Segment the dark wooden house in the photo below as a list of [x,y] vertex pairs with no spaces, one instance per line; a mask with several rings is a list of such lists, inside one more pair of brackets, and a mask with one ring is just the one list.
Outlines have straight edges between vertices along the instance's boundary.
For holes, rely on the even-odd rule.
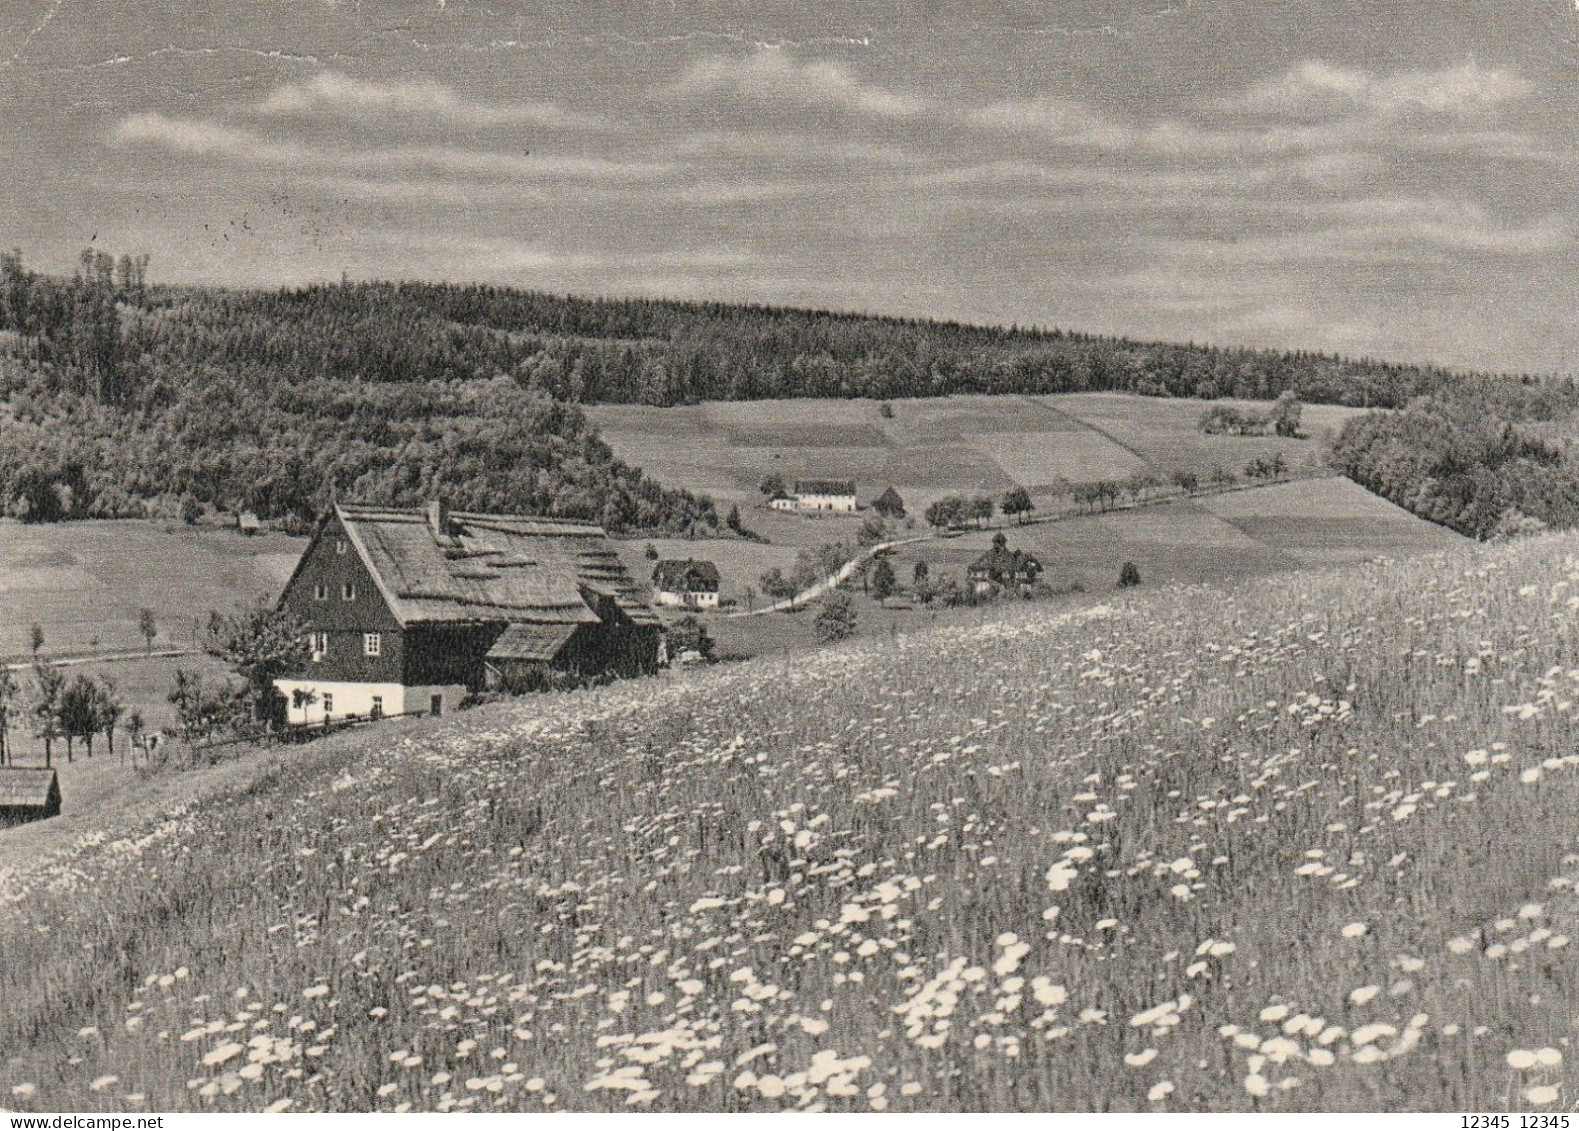
[[61,794],[56,769],[6,766],[0,768],[0,827],[9,827],[37,820],[58,816],[61,809]]
[[303,669],[277,681],[289,722],[451,711],[470,690],[543,685],[555,676],[626,676],[650,672],[658,666],[662,625],[600,526],[558,519],[451,512],[440,502],[419,510],[340,505],[320,524],[279,601],[308,628],[312,657]]

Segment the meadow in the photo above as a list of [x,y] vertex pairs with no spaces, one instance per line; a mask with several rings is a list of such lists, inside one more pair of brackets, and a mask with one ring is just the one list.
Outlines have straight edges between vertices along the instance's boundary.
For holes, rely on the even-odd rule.
[[1554,1110],[1572,1105],[1579,864],[1571,817],[1578,802],[1579,536],[1550,536],[1513,545],[1118,596],[1074,612],[1022,605],[1001,618],[488,708],[325,741],[260,763],[244,789],[109,827],[53,858],[0,877],[0,1098],[22,1110],[977,1110]]
[[145,641],[138,630],[140,609],[152,609],[160,629],[152,644],[156,649],[193,647],[212,609],[227,613],[264,595],[275,596],[295,565],[306,540],[278,534],[245,537],[231,530],[132,520],[86,521],[31,525],[0,518],[0,658],[19,660],[30,657],[30,625],[38,622],[45,630],[44,656],[145,650]]
[[943,495],[965,492],[1001,493],[1022,484],[1036,501],[1048,499],[1062,480],[1075,483],[1181,470],[1203,474],[1218,466],[1237,471],[1254,458],[1281,454],[1296,475],[1323,470],[1325,441],[1359,410],[1321,404],[1304,407],[1304,438],[1207,436],[1197,426],[1202,415],[1214,403],[1264,413],[1268,403],[1157,398],[1108,393],[1049,395],[967,395],[886,401],[815,399],[708,403],[668,408],[621,405],[590,406],[586,411],[616,455],[663,481],[706,493],[724,504],[760,504],[758,486],[764,476],[855,479],[863,503],[895,485],[914,515]]
[[[704,557],[720,565],[724,596],[743,604],[765,569],[791,570],[800,549],[854,538],[864,516],[805,516],[769,510],[758,488],[763,476],[854,478],[863,504],[892,484],[900,491],[915,529],[929,503],[946,495],[986,493],[998,500],[1009,487],[1025,486],[1043,515],[1069,508],[1068,485],[1188,470],[1205,479],[1215,467],[1237,471],[1254,459],[1282,456],[1291,475],[1320,481],[1245,491],[1214,499],[1184,500],[1146,512],[1120,512],[1030,529],[1017,538],[1066,583],[1104,592],[1125,560],[1135,560],[1147,578],[1163,581],[1209,581],[1296,567],[1447,548],[1459,539],[1330,474],[1325,464],[1327,441],[1356,410],[1319,404],[1304,407],[1304,438],[1204,435],[1197,426],[1208,402],[1102,393],[1037,396],[955,396],[896,401],[824,400],[729,402],[677,407],[597,406],[587,409],[616,454],[666,481],[740,507],[743,524],[767,541],[670,537],[650,540],[662,557]],[[957,574],[987,546],[990,535],[968,535],[947,545],[929,543],[902,554],[902,578],[915,560],[928,557]],[[741,651],[758,652],[807,636],[757,625],[722,629]],[[629,568],[645,579],[651,571],[640,539],[622,543]],[[884,629],[917,621],[873,611]],[[1222,401],[1243,411],[1266,412],[1267,403]],[[1325,516],[1319,528],[1307,524],[1313,505]]]

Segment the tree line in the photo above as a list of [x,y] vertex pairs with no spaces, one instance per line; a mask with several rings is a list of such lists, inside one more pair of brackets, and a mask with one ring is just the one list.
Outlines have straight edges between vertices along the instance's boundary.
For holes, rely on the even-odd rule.
[[1397,413],[1363,415],[1347,423],[1334,443],[1334,458],[1343,472],[1359,484],[1422,517],[1480,540],[1541,527],[1568,527],[1579,523],[1579,472],[1569,460],[1567,447],[1539,434],[1545,423],[1520,418],[1467,394],[1423,398]]

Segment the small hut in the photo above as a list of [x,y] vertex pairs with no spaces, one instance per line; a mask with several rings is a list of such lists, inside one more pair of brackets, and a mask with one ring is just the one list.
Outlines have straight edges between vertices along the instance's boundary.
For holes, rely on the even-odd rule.
[[0,828],[18,825],[59,815],[61,808],[61,794],[56,770],[49,768],[0,766]]

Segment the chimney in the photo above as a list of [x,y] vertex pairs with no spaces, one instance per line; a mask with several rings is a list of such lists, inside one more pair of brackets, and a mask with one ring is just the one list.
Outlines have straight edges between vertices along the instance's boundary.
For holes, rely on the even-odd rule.
[[433,499],[426,504],[425,511],[429,526],[435,536],[441,538],[448,537],[450,533],[450,523],[448,507],[442,499]]

